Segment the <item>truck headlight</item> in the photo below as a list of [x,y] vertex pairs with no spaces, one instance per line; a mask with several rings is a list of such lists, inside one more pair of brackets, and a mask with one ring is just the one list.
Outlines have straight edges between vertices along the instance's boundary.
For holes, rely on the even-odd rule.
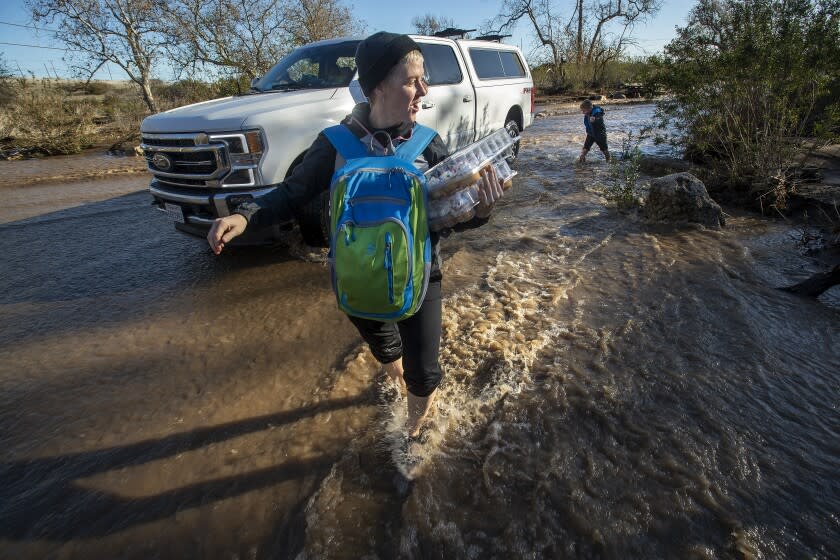
[[252,186],[261,182],[259,165],[265,149],[265,145],[261,131],[257,130],[250,130],[240,132],[215,134],[209,137],[209,143],[225,143],[230,167],[230,171],[222,180],[221,187],[232,186],[243,187]]
[[262,133],[258,130],[253,130],[238,133],[216,134],[209,137],[210,142],[217,141],[223,141],[227,146],[230,159],[232,165],[238,167],[252,167],[258,164],[264,151],[264,143],[262,137]]
[[240,142],[240,150],[231,150],[230,156],[231,158],[231,164],[237,167],[253,167],[258,165],[263,153],[264,149],[261,132],[256,130],[244,132],[243,138],[244,142]]
[[252,131],[247,131],[245,135],[247,147],[249,152],[253,154],[257,154],[261,155],[263,151],[263,144],[261,132],[257,130]]
[[242,147],[248,153],[241,153],[231,152],[230,157],[230,163],[237,167],[255,167],[259,165],[263,150],[262,137],[259,130],[250,130],[244,134],[245,140]]

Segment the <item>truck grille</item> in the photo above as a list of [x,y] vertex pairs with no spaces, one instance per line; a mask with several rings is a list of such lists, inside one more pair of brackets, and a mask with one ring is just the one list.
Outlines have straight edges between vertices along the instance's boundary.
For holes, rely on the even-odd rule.
[[149,171],[160,181],[174,185],[193,187],[218,187],[225,176],[231,171],[227,144],[223,141],[211,141],[206,134],[198,133],[196,134],[147,134],[142,136],[142,146]]
[[175,154],[171,159],[174,166],[173,172],[186,175],[200,174],[203,175],[212,174],[217,168],[217,163],[213,153],[209,152],[184,152]]
[[143,136],[141,140],[144,144],[163,147],[167,146],[172,147],[179,147],[194,146],[195,144],[193,138],[164,138],[147,136]]
[[172,185],[180,186],[199,187],[206,187],[210,186],[207,181],[203,180],[194,179],[190,179],[182,177],[172,178],[164,178],[156,176],[159,182],[166,183]]

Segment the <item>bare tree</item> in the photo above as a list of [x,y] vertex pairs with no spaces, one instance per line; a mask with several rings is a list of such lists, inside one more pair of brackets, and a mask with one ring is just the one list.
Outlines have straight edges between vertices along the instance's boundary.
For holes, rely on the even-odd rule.
[[564,77],[563,65],[566,61],[564,54],[565,31],[564,26],[560,24],[550,0],[503,0],[502,6],[499,13],[488,25],[488,29],[482,31],[486,34],[499,34],[513,28],[518,21],[524,18],[530,21],[534,32],[540,45],[549,49],[551,54],[552,73],[555,85],[559,85]]
[[591,64],[591,77],[589,81],[591,85],[598,85],[605,69],[607,65],[610,61],[617,60],[622,56],[628,46],[635,43],[631,38],[627,36],[627,29],[623,28],[618,36],[602,37],[592,45],[587,57],[587,61]]
[[454,28],[455,24],[452,18],[434,16],[434,15],[428,13],[423,16],[415,16],[412,20],[412,24],[415,28],[417,34],[422,35],[433,35],[437,32],[449,28]]
[[[609,46],[605,50],[604,45],[611,45],[614,51],[616,46],[621,46],[623,40],[636,24],[646,21],[648,17],[655,15],[661,7],[662,0],[610,0],[596,4],[593,8],[594,21],[585,56],[587,62],[597,62],[599,54],[609,51]],[[619,31],[610,38],[605,37],[609,34],[608,27],[613,21],[617,24]]]
[[585,17],[584,16],[584,0],[576,0],[575,9],[575,13],[572,17],[577,16],[577,30],[575,43],[576,49],[576,57],[577,65],[581,63],[583,48],[583,30]]
[[660,10],[662,0],[592,0],[589,4],[584,0],[575,0],[573,14],[566,24],[560,23],[561,11],[548,0],[504,0],[499,13],[489,25],[495,28],[492,33],[511,29],[519,20],[524,19],[530,22],[538,43],[550,50],[555,87],[566,77],[563,66],[568,60],[575,60],[579,67],[584,64],[593,64],[592,83],[596,82],[607,63],[620,57],[632,42],[632,32],[635,25],[645,21]]
[[169,39],[168,50],[172,59],[182,69],[202,70],[230,75],[241,75],[250,79],[262,74],[291,48],[291,40],[286,31],[287,23],[285,19],[286,5],[283,0],[170,0],[163,9],[166,16],[166,34]]
[[167,20],[167,35],[170,39],[169,52],[181,68],[217,72],[228,75],[243,76],[249,79],[262,75],[275,63],[295,46],[334,37],[361,33],[364,27],[339,0],[301,0],[294,2],[287,0],[170,0],[164,10]]
[[76,70],[90,80],[99,68],[108,63],[112,63],[123,69],[132,81],[140,87],[144,101],[151,112],[157,112],[158,108],[151,88],[152,72],[157,59],[163,51],[163,40],[158,22],[160,18],[159,4],[154,0],[26,0],[35,22],[43,22],[57,28],[55,37],[70,49],[67,59]]
[[287,23],[286,30],[291,37],[293,45],[300,45],[315,41],[344,36],[361,35],[365,29],[365,23],[353,17],[351,10],[339,0],[300,0],[288,8],[286,19]]
[[584,56],[585,61],[593,65],[592,84],[597,84],[601,73],[609,61],[619,59],[628,45],[634,44],[632,37],[632,32],[636,24],[644,22],[659,11],[663,0],[607,0],[595,4],[592,9],[593,17],[588,39],[588,44]]

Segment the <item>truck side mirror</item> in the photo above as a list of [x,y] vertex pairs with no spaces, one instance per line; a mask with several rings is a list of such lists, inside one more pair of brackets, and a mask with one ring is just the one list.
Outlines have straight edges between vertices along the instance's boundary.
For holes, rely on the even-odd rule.
[[251,79],[250,86],[253,88],[261,78],[262,77],[255,77]]

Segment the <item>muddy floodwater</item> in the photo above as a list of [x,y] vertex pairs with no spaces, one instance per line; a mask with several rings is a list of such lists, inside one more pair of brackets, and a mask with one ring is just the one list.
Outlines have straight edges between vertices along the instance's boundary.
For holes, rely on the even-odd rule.
[[[152,210],[142,175],[65,185],[27,187],[0,191],[12,203],[0,220],[0,558],[218,558],[222,559],[499,558],[837,558],[840,542],[840,301],[837,287],[812,301],[777,290],[819,270],[819,265],[797,252],[793,227],[732,209],[723,231],[651,225],[609,208],[599,193],[610,170],[595,149],[584,167],[573,163],[584,137],[580,114],[538,120],[524,135],[517,176],[488,226],[444,239],[444,376],[425,457],[413,481],[404,476],[401,433],[404,406],[333,301],[322,253],[290,240],[273,247],[231,249],[217,259],[203,241],[175,232],[165,216]],[[607,107],[607,126],[615,148],[622,133],[649,123],[652,106]]]

